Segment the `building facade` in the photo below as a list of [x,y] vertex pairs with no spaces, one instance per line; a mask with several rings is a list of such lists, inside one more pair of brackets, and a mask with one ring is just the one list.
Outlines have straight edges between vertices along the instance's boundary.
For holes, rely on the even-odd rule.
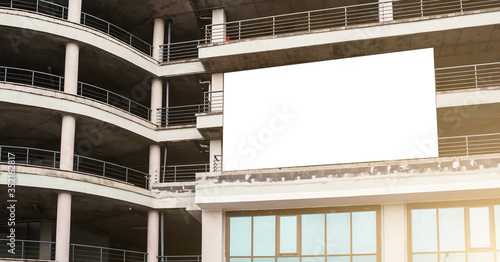
[[[334,0],[311,1],[291,0],[147,0],[143,1],[37,0],[0,0],[0,165],[1,235],[0,260],[83,261],[321,262],[453,262],[500,262],[500,115],[500,1],[494,0]],[[437,131],[436,143],[418,140],[414,145],[420,158],[344,163],[305,166],[298,164],[271,168],[234,170],[224,162],[224,148],[238,145],[224,144],[225,126],[240,124],[225,122],[225,77],[234,72],[400,52],[433,49]],[[314,158],[320,156],[297,149],[295,154]],[[262,106],[257,98],[247,110],[251,112]],[[316,112],[327,122],[331,113]],[[376,123],[367,129],[379,129],[387,123]],[[393,72],[386,70],[383,77],[394,78]],[[439,152],[439,156],[426,157],[430,151]],[[368,72],[360,71],[356,75],[361,79]],[[316,135],[313,125],[307,136]],[[254,148],[257,154],[266,149]]]

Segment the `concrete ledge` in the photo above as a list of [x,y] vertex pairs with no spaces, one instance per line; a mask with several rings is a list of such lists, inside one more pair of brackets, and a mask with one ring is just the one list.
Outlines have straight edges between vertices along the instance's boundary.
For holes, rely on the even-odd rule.
[[440,108],[476,105],[483,104],[500,103],[500,91],[499,87],[494,87],[490,88],[469,89],[452,91],[440,92],[437,93],[437,107]]
[[203,136],[207,139],[218,139],[222,138],[223,120],[223,116],[222,112],[216,112],[214,113],[209,113],[197,114],[197,128]]
[[198,180],[196,202],[202,209],[239,210],[314,207],[393,203],[398,202],[410,203],[414,202],[458,200],[480,198],[496,198],[500,193],[500,153],[470,157],[453,157],[352,164],[260,170],[241,172],[222,172],[222,174],[198,174]]

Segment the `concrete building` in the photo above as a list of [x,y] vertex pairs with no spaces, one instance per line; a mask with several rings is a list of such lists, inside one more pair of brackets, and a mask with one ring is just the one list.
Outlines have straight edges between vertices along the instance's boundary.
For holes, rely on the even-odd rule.
[[[0,216],[0,261],[85,261],[324,262],[453,262],[500,262],[500,90],[500,0],[331,0],[313,1],[291,0],[145,0],[141,1],[41,0],[0,0]],[[272,168],[236,170],[226,167],[223,149],[234,145],[224,144],[227,126],[241,123],[226,121],[224,86],[229,73],[249,70],[416,50],[433,49],[438,145],[424,142],[414,145],[422,152],[439,150],[439,156],[346,163],[333,162],[320,165],[289,165]],[[311,158],[320,156],[297,149],[294,154]],[[247,111],[251,112],[262,105],[257,99]],[[395,76],[388,69],[382,75],[389,80]],[[332,116],[324,112],[316,112],[325,119]],[[362,79],[366,70],[356,73]]]

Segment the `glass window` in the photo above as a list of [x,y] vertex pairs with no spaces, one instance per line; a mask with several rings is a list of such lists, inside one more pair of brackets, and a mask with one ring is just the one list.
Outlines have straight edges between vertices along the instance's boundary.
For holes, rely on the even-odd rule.
[[[494,207],[495,225],[496,243],[496,247],[499,251],[500,249],[500,205],[495,205]],[[500,256],[500,255],[498,256],[499,258]]]
[[350,213],[327,213],[327,254],[332,255],[350,254],[350,241]]
[[279,262],[300,262],[300,258],[298,257],[280,257],[276,260]]
[[490,238],[489,215],[489,207],[478,207],[469,209],[470,223],[470,234],[471,248],[486,248],[490,247]]
[[376,218],[376,211],[367,211],[365,212],[352,212],[352,249],[353,254],[368,254],[377,252],[377,241]]
[[[230,256],[251,256],[251,232],[252,228],[251,224],[252,220],[252,217],[247,216],[245,217],[231,217],[230,220]],[[245,261],[230,261],[233,262],[247,262]]]
[[412,232],[412,236],[413,252],[437,252],[437,220],[436,209],[415,209],[411,211]]
[[495,262],[494,253],[492,252],[478,252],[476,253],[469,253],[468,258],[469,258],[468,261],[475,262],[475,261],[486,262]]
[[280,216],[280,253],[297,253],[297,216]]
[[303,214],[301,218],[302,228],[302,255],[325,255],[325,214],[323,213],[321,214]]
[[413,257],[413,262],[438,262],[438,255],[436,254],[414,254]]
[[251,258],[230,258],[230,262],[251,262]]
[[[440,256],[440,261],[461,262],[466,262],[465,253],[441,253]],[[476,260],[473,260],[470,262],[474,261]]]
[[275,230],[275,226],[276,220],[275,216],[254,216],[253,221],[253,256],[275,256],[275,237],[276,235]]
[[328,257],[327,259],[327,262],[350,262],[350,256],[336,256],[332,257]]
[[323,256],[319,257],[302,257],[302,258],[301,262],[325,262],[325,257]]
[[440,208],[438,213],[439,217],[439,236],[440,251],[465,251],[465,235],[464,212],[464,208]]
[[275,262],[275,257],[271,257],[273,258],[253,258],[253,262]]
[[353,260],[351,261],[356,262],[377,262],[377,257],[375,256],[353,256]]

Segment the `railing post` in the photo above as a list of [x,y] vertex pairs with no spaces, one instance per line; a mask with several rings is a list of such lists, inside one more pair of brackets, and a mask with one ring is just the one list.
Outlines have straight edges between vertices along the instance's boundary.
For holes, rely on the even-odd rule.
[[239,21],[238,26],[238,38],[240,41],[241,37],[241,21]]
[[36,72],[32,71],[32,78],[31,85],[34,86],[35,73]]
[[273,16],[272,30],[273,34],[274,36],[275,34],[275,17]]
[[76,155],[77,159],[76,164],[76,171],[79,171],[79,165],[80,159],[79,155]]
[[38,14],[39,10],[39,0],[37,0],[36,7],[36,11]]
[[27,148],[26,155],[26,164],[30,163],[29,162],[29,148]]
[[63,88],[62,83],[62,77],[59,77],[58,90],[61,91],[62,91]]
[[13,8],[13,0],[11,0],[10,3],[10,8]]
[[475,65],[474,68],[475,82],[475,87],[477,90],[478,86],[478,78],[477,69],[477,65]]
[[130,169],[126,168],[126,175],[125,182],[128,182],[128,170]]
[[75,246],[73,245],[71,245],[72,249],[72,261],[74,262],[75,260]]
[[128,112],[131,112],[131,100],[129,100],[128,107]]
[[7,80],[7,69],[8,71],[7,67],[5,67],[4,78],[5,83]]
[[105,92],[107,93],[106,100],[106,104],[109,104],[109,91]]
[[174,181],[172,182],[176,182],[176,177],[177,173],[176,168],[177,170],[177,166],[174,166]]
[[311,12],[309,12],[311,11],[307,12],[308,16],[308,31],[311,31]]
[[132,46],[132,34],[130,34],[129,43],[130,46]]
[[2,148],[2,146],[0,146],[0,162],[1,162]]
[[466,155],[469,156],[469,142],[468,144],[469,140],[468,142],[468,136],[465,137],[466,141]]
[[345,17],[344,16],[345,20],[345,26],[349,25],[348,24],[347,19],[348,15],[347,17],[347,7],[348,6],[344,7]]
[[123,251],[123,262],[127,261],[126,260],[126,251]]
[[54,152],[53,155],[53,168],[56,168],[56,152]]
[[100,262],[103,262],[102,258],[103,256],[102,257],[103,249],[101,246],[100,251]]
[[110,35],[110,23],[108,22],[107,30],[107,34]]
[[103,177],[105,177],[105,176],[106,162],[103,162]]
[[423,0],[420,1],[421,7],[421,17],[425,16],[424,15],[423,2]]
[[463,14],[463,0],[460,0],[460,6],[461,14]]

